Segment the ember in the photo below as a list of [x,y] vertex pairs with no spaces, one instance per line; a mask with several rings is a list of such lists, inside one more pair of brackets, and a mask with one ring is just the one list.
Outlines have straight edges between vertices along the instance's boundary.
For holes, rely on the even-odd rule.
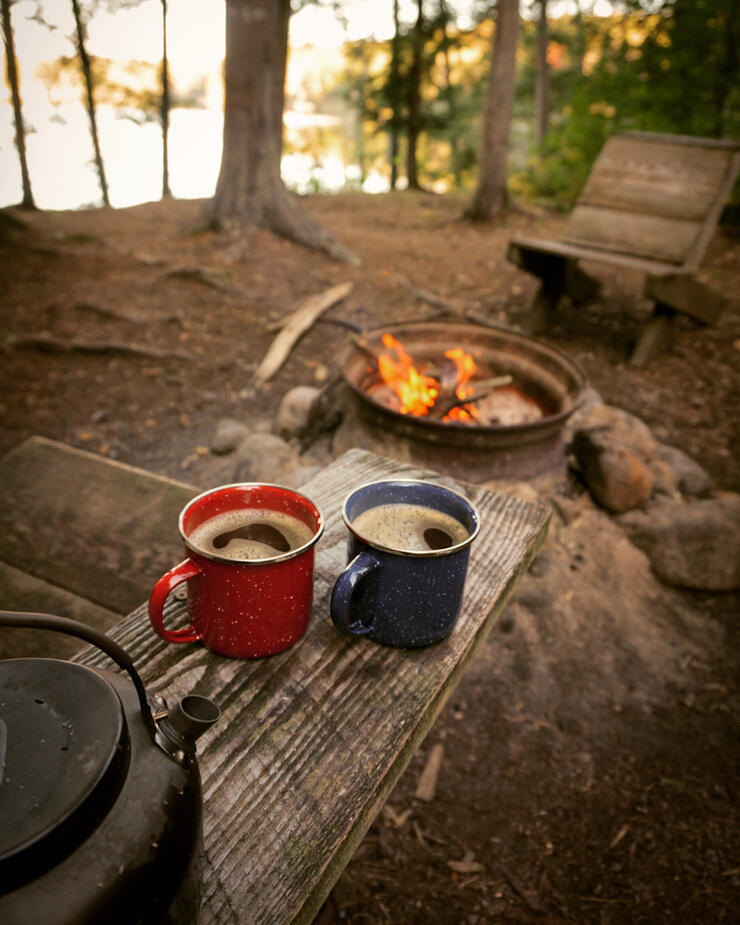
[[382,335],[382,343],[387,351],[377,355],[377,367],[385,387],[380,383],[368,390],[374,399],[405,415],[434,418],[443,422],[456,422],[474,426],[478,424],[487,425],[502,422],[517,424],[542,418],[542,410],[537,402],[512,385],[512,376],[504,375],[477,379],[473,378],[479,370],[473,355],[458,347],[445,350],[440,361],[417,362],[409,356],[402,343],[389,333]]

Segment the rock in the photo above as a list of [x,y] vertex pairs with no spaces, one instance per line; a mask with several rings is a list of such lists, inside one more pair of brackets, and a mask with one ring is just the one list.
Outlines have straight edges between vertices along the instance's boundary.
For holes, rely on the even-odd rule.
[[728,495],[724,497],[692,501],[687,503],[673,502],[653,508],[648,512],[632,511],[620,517],[618,522],[626,531],[631,542],[646,553],[656,574],[665,582],[682,587],[710,591],[728,591],[740,588],[740,495]]
[[592,386],[587,386],[584,390],[580,406],[568,419],[565,426],[565,432],[570,433],[582,427],[583,423],[588,417],[595,407],[603,405],[603,400],[598,392]]
[[641,455],[646,461],[654,456],[659,445],[649,426],[639,418],[619,408],[604,404],[594,406],[584,417],[578,421],[576,431],[599,429],[608,432],[611,436],[614,445],[620,444]]
[[579,497],[574,499],[558,493],[554,493],[550,498],[550,502],[556,511],[560,519],[565,525],[569,525],[575,521],[584,514],[594,509],[594,504],[592,498],[588,493],[584,493]]
[[283,438],[300,437],[306,432],[309,422],[312,407],[320,394],[320,390],[312,386],[298,386],[291,389],[284,395],[275,419],[274,429],[277,434]]
[[712,484],[711,477],[700,465],[679,448],[664,444],[657,446],[653,461],[661,463],[670,469],[675,486],[684,496],[696,498],[705,497],[711,489]]
[[217,422],[215,433],[212,438],[210,448],[212,453],[219,455],[223,455],[233,452],[248,433],[250,429],[242,422],[228,418],[223,418]]
[[678,495],[678,485],[673,471],[668,463],[660,459],[655,458],[649,461],[648,467],[653,478],[653,494],[657,494],[675,497]]
[[251,481],[281,484],[293,487],[295,474],[301,467],[299,454],[291,445],[276,435],[268,433],[251,433],[242,440],[236,450],[236,463],[233,476],[235,481]]
[[621,513],[645,505],[650,497],[653,487],[653,477],[645,462],[632,450],[620,444],[610,431],[598,430],[576,431],[571,447],[588,488],[602,506],[613,513]]

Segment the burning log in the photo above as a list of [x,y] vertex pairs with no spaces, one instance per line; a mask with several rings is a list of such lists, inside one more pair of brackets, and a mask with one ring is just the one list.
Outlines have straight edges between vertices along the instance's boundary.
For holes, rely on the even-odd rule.
[[[441,391],[434,405],[430,410],[430,417],[439,418],[444,418],[456,407],[465,407],[486,397],[496,389],[512,384],[513,380],[510,375],[506,374],[486,379],[468,382],[465,391],[465,397],[461,397],[456,393],[460,390]],[[471,395],[470,391],[471,387],[473,391]],[[472,413],[471,418],[476,417]]]

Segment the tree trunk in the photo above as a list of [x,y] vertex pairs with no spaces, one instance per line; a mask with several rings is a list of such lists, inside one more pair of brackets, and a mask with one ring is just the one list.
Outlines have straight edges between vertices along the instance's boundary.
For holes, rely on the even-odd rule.
[[285,71],[287,56],[290,0],[227,0],[226,19],[225,99],[222,161],[215,193],[206,218],[220,227],[263,227],[303,245],[319,249],[334,257],[356,263],[357,257],[337,242],[307,215],[297,199],[286,190],[280,175]]
[[440,10],[443,16],[442,24],[443,36],[443,48],[445,67],[445,87],[447,94],[448,114],[448,139],[450,147],[450,164],[456,189],[460,189],[462,179],[461,174],[458,141],[457,110],[455,95],[456,89],[452,83],[449,50],[450,43],[448,34],[449,14],[446,2],[440,2]]
[[537,27],[536,74],[535,102],[536,136],[537,143],[541,145],[548,131],[549,107],[548,97],[549,93],[549,75],[547,57],[547,51],[549,42],[547,14],[547,0],[539,0],[540,14]]
[[8,81],[11,89],[16,135],[16,144],[20,162],[23,194],[21,208],[30,210],[36,208],[32,192],[27,162],[25,142],[25,132],[22,114],[17,65],[11,19],[10,0],[0,0],[2,19],[3,34],[6,51],[7,73]]
[[170,198],[172,194],[169,183],[168,152],[168,140],[170,105],[167,45],[167,0],[161,0],[162,4],[163,47],[161,73],[161,102],[160,106],[163,152],[162,198]]
[[394,30],[391,47],[391,60],[389,84],[391,91],[389,95],[392,102],[392,115],[389,126],[390,189],[395,191],[398,179],[399,133],[399,115],[398,108],[400,39],[399,8],[399,0],[393,0],[393,14]]
[[516,48],[519,25],[518,0],[498,0],[498,13],[493,43],[493,53],[484,118],[483,131],[478,162],[478,177],[476,190],[466,214],[473,221],[487,221],[497,219],[505,209],[507,200],[506,188],[508,141],[514,97],[516,69]]
[[86,104],[90,125],[90,130],[94,153],[94,158],[98,174],[103,201],[106,207],[110,206],[107,182],[99,143],[96,114],[93,92],[93,84],[90,59],[87,53],[85,45],[85,27],[83,23],[78,0],[72,0],[72,5],[76,29],[76,42],[86,93]]
[[407,139],[407,180],[409,189],[420,189],[417,160],[417,144],[420,132],[421,87],[422,59],[424,39],[423,0],[417,0],[417,19],[414,27],[412,43],[412,62],[409,74]]

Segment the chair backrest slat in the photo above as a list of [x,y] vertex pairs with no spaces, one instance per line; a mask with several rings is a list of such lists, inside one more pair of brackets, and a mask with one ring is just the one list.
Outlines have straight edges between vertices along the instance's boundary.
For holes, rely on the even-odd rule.
[[623,133],[611,136],[600,153],[568,222],[563,240],[570,243],[690,266],[698,265],[740,166],[740,143],[645,133]]

